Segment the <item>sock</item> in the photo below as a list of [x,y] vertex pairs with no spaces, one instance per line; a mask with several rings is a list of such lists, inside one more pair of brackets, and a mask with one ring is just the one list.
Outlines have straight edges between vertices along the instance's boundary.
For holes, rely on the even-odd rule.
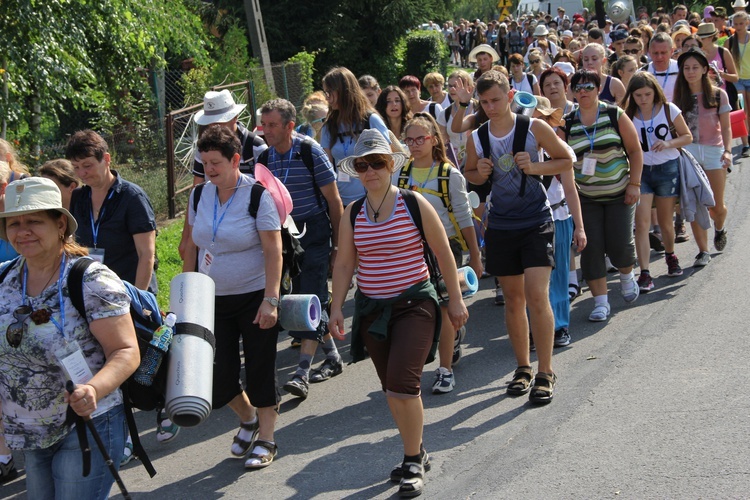
[[341,358],[334,341],[332,337],[329,337],[323,345],[323,351],[328,359],[334,362],[340,362]]
[[[253,448],[251,453],[261,455],[267,454],[269,452],[268,451],[265,447],[257,446]],[[268,442],[274,445],[275,445],[275,441],[270,441]],[[256,459],[259,463],[260,462],[260,458]]]
[[650,275],[650,271],[647,269],[641,269],[640,274],[643,275]]
[[577,270],[573,270],[569,272],[569,277],[568,282],[569,280],[569,284],[578,284]]
[[[244,441],[251,441],[254,431],[250,431],[241,427],[237,435],[238,438]],[[244,450],[236,443],[232,443],[232,452],[236,455],[242,454]],[[250,421],[241,423],[245,424],[254,424],[258,419],[257,414],[256,417]]]
[[633,271],[626,274],[620,273],[620,281],[622,290],[625,291],[629,290],[636,286],[632,279],[634,275]]
[[667,258],[674,255],[674,252],[665,252],[665,258]]
[[676,225],[680,225],[683,224],[684,220],[680,212],[675,215],[675,223]]
[[403,460],[405,463],[408,462],[420,464],[421,462],[421,454],[420,454],[412,456],[404,455],[404,460]]
[[721,229],[716,226],[715,227],[714,226],[715,232],[719,233],[723,231],[725,229],[721,228]]
[[307,380],[309,377],[309,373],[313,356],[305,354],[300,354],[300,359],[299,364],[295,373],[295,374],[303,377]]
[[12,454],[10,455],[0,455],[0,463],[8,465],[7,464],[13,459]]
[[595,302],[595,306],[604,305],[608,305],[608,297],[605,293],[605,295],[595,296],[594,298]]

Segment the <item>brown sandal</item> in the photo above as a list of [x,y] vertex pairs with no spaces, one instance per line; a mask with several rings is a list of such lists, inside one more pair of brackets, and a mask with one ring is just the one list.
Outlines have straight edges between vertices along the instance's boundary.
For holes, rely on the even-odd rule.
[[536,376],[533,387],[529,395],[529,401],[533,404],[547,404],[551,402],[553,398],[553,394],[557,378],[555,374],[550,374],[539,372]]
[[531,388],[531,383],[534,377],[533,369],[529,366],[521,366],[516,369],[512,380],[507,387],[507,394],[513,396],[523,395],[529,392]]
[[267,452],[262,454],[251,453],[245,463],[245,469],[257,469],[266,467],[272,463],[277,453],[277,444],[258,439],[253,444],[253,448],[260,447],[264,449]]
[[259,420],[256,416],[256,421],[252,423],[240,423],[240,427],[245,430],[253,432],[251,439],[248,441],[243,440],[239,437],[239,433],[233,437],[233,444],[236,444],[243,450],[241,454],[237,454],[232,451],[231,452],[233,456],[241,458],[245,456],[248,452],[253,442],[257,437],[259,426]]

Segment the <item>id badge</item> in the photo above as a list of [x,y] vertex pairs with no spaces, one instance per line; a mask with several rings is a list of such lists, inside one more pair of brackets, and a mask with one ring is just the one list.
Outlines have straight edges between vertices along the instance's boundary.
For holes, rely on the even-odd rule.
[[103,264],[104,262],[105,250],[103,249],[97,248],[93,248],[89,247],[88,249],[89,253],[89,257],[98,262]]
[[200,272],[206,275],[210,275],[209,274],[213,259],[213,256],[210,251],[206,250],[205,251],[204,255],[199,264],[199,272]]
[[72,380],[76,385],[87,383],[93,376],[91,371],[83,356],[82,351],[77,341],[70,341],[63,347],[55,352],[58,362],[63,369],[66,375],[68,380]]
[[583,158],[582,169],[582,174],[588,176],[594,176],[596,169],[597,161],[595,157],[589,153],[585,153]]
[[338,172],[337,180],[338,182],[342,182],[346,183],[350,182],[350,176],[346,173],[342,171]]

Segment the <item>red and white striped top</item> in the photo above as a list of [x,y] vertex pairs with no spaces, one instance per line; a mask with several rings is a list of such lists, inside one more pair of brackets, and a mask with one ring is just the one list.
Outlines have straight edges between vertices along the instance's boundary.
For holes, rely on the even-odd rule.
[[354,229],[354,241],[359,257],[359,270],[357,276],[358,287],[368,298],[385,299],[397,296],[413,285],[429,279],[429,274],[423,253],[423,245],[420,233],[410,216],[401,194],[398,192],[393,215],[382,222],[372,223],[367,216],[365,203],[356,218]]

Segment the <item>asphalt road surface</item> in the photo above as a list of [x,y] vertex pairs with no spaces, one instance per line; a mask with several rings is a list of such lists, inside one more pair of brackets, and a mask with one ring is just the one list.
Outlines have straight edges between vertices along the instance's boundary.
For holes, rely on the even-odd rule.
[[[425,416],[424,443],[432,458],[432,470],[426,474],[424,497],[446,499],[477,498],[750,498],[750,432],[748,390],[744,385],[750,351],[748,327],[750,253],[745,247],[750,241],[750,183],[746,165],[735,165],[727,186],[729,242],[724,253],[712,251],[713,261],[701,270],[691,268],[697,249],[693,240],[676,246],[685,274],[679,278],[667,278],[663,256],[653,253],[651,268],[657,288],[628,306],[622,301],[615,275],[610,275],[611,320],[592,324],[586,319],[594,303],[588,290],[572,304],[571,346],[555,350],[554,364],[559,380],[553,403],[545,407],[531,407],[525,397],[511,398],[504,391],[516,366],[505,329],[503,307],[495,306],[492,280],[482,280],[480,293],[468,303],[471,316],[463,359],[455,369],[457,385],[451,394],[433,395],[430,390],[436,363],[426,366],[423,381]],[[122,470],[123,480],[134,497],[167,499],[258,498],[388,498],[395,495],[398,487],[388,481],[389,470],[402,459],[402,447],[370,360],[345,367],[344,374],[312,387],[305,402],[284,394],[275,438],[280,452],[273,464],[262,471],[245,472],[242,461],[230,458],[229,449],[239,422],[228,407],[215,411],[200,427],[184,428],[173,442],[162,446],[156,442],[154,413],[137,414],[141,436],[159,474],[151,480],[136,460]],[[294,371],[298,354],[284,334],[279,341],[278,369],[280,386]],[[0,488],[3,498],[25,497],[24,476]],[[350,357],[348,340],[339,347],[346,361]],[[24,459],[17,453],[17,464],[22,468]],[[111,496],[121,497],[115,484]],[[319,351],[315,366],[324,359]]]

